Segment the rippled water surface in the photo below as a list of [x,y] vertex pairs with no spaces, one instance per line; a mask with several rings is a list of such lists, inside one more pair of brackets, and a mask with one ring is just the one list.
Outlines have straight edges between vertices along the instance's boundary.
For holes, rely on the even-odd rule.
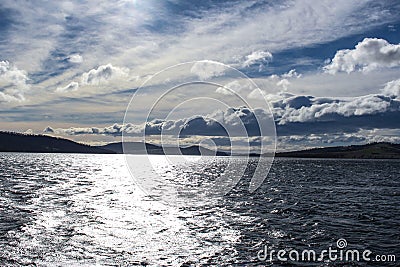
[[[123,155],[34,154],[4,153],[0,156],[0,266],[131,266],[135,265],[170,266],[261,266],[273,264],[257,260],[257,252],[267,246],[277,249],[326,249],[330,246],[334,246],[339,238],[346,238],[349,248],[369,249],[376,254],[393,254],[400,258],[400,161],[382,160],[326,160],[276,159],[269,175],[260,188],[253,195],[248,192],[248,177],[256,163],[250,163],[245,176],[231,193],[215,202],[205,200],[194,206],[168,206],[153,200],[147,196],[135,185],[126,167]],[[193,173],[183,164],[173,166],[172,176],[187,182],[198,175],[202,180],[217,176],[224,170],[226,159],[222,158],[210,159],[197,163],[198,172]],[[324,262],[315,266],[342,266],[344,263]],[[152,175],[152,170],[140,169],[138,175]],[[301,265],[308,266],[312,263],[292,263],[284,266]],[[396,263],[377,264],[377,266],[396,266]],[[346,265],[366,265],[361,262]],[[274,266],[283,265],[275,261]]]

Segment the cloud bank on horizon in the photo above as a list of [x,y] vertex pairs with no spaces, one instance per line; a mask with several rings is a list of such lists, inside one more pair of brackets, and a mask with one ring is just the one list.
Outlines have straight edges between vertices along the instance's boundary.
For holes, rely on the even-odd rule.
[[[222,62],[238,69],[253,79],[263,91],[261,95],[270,101],[280,141],[288,146],[312,146],[324,144],[340,144],[375,141],[388,141],[399,142],[400,82],[400,69],[399,2],[390,0],[380,1],[309,1],[305,0],[287,1],[187,1],[179,0],[157,1],[128,0],[91,2],[73,1],[42,1],[30,2],[5,0],[0,5],[0,30],[3,40],[0,44],[0,101],[2,117],[1,130],[34,131],[70,136],[83,141],[112,141],[124,131],[134,136],[148,128],[155,136],[162,127],[185,127],[186,136],[194,135],[211,136],[215,139],[225,140],[224,133],[210,121],[217,111],[205,110],[194,117],[183,114],[180,119],[165,121],[154,118],[145,125],[122,125],[123,114],[133,92],[149,77],[166,67],[184,62],[204,59]],[[218,111],[222,115],[235,112],[244,120],[253,137],[257,136],[251,117],[251,112],[263,112],[242,107],[234,107]],[[254,98],[260,97],[257,92],[238,86],[230,85],[235,92]],[[225,89],[218,88],[221,98],[231,96]],[[201,106],[194,104],[192,110],[203,110]],[[204,76],[216,74],[203,72]],[[170,78],[179,79],[179,74]],[[142,107],[138,106],[138,114]]]

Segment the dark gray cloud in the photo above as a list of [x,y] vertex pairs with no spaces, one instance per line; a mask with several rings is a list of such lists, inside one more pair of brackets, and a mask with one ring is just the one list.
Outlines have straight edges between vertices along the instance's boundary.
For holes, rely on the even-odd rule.
[[[352,134],[357,133],[362,129],[366,130],[379,129],[400,129],[400,88],[400,80],[396,80],[386,84],[379,94],[373,94],[364,96],[347,98],[333,98],[282,94],[282,98],[272,102],[274,117],[278,136],[302,136],[323,135]],[[266,110],[258,109],[251,110],[245,107],[222,109],[205,116],[195,116],[174,120],[167,120],[155,119],[142,125],[137,125],[130,123],[124,125],[116,124],[104,128],[93,127],[83,128],[53,129],[53,132],[71,135],[88,134],[97,134],[117,136],[124,134],[134,136],[166,134],[184,137],[191,136],[211,136],[230,137],[243,136],[236,128],[244,127],[248,136],[256,137],[261,135],[259,122],[271,120],[271,116]],[[342,141],[361,141],[360,137],[349,135]],[[335,140],[339,143],[339,139],[332,138]],[[271,131],[267,131],[271,136]]]
[[53,132],[57,133],[70,135],[91,134],[98,134],[118,136],[123,134],[137,136],[145,135],[176,134],[183,136],[199,135],[206,136],[228,136],[227,132],[232,136],[238,136],[241,131],[235,129],[241,127],[246,130],[249,136],[260,136],[260,127],[257,120],[272,120],[269,114],[265,111],[261,109],[257,109],[253,111],[245,107],[238,108],[230,108],[226,110],[220,110],[206,116],[197,116],[176,120],[163,120],[157,119],[147,122],[143,125],[136,125],[131,123],[123,124],[117,124],[107,127],[73,127],[65,129],[53,129]]

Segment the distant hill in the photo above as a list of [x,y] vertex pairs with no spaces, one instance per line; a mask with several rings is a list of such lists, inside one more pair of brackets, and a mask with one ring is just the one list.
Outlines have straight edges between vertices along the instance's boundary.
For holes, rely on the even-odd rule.
[[199,146],[194,145],[194,146],[183,147],[179,148],[171,147],[163,147],[151,144],[140,142],[125,142],[123,147],[121,142],[116,143],[112,143],[102,146],[98,146],[98,148],[110,150],[114,152],[119,154],[124,152],[128,154],[150,154],[161,155],[165,154],[170,155],[177,155],[181,154],[186,155],[211,155],[226,156],[230,154],[220,151],[216,152],[212,150]]
[[[145,154],[146,152],[146,148],[148,151],[152,151],[155,154],[162,154],[161,151],[162,151],[161,147],[155,145],[149,144],[146,143],[146,147],[145,147],[143,142],[125,142],[125,146],[124,149],[125,149],[127,153],[128,151],[132,154]],[[119,142],[115,143],[111,143],[101,146],[97,146],[97,148],[103,149],[110,150],[116,153],[121,154],[123,153],[123,149],[122,142]]]
[[0,132],[0,152],[21,152],[44,153],[83,153],[106,154],[115,153],[115,152],[83,144],[77,143],[73,141],[65,139],[42,135],[35,135],[7,132]]
[[400,159],[400,144],[396,144],[381,142],[383,143],[374,143],[363,145],[356,145],[346,146],[332,147],[316,148],[307,150],[277,153],[275,157],[288,157],[311,158],[343,158],[366,159]]

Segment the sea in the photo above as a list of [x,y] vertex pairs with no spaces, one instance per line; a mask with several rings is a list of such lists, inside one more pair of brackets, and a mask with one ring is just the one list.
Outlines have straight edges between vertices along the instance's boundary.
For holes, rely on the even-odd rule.
[[[214,200],[199,197],[196,204],[183,201],[178,205],[171,205],[154,198],[143,190],[127,166],[124,155],[60,154],[0,153],[0,266],[400,266],[400,160],[357,160],[276,158],[267,177],[259,188],[251,194],[248,189],[248,180],[255,168],[257,159],[250,159],[242,180],[227,194]],[[187,176],[186,183],[197,183],[192,178],[204,180],[220,175],[226,169],[226,157],[204,157],[195,164],[199,167],[194,176],[185,160],[164,171],[171,177]],[[154,171],[138,166],[137,175],[154,175]],[[143,155],[138,157],[160,157]]]

